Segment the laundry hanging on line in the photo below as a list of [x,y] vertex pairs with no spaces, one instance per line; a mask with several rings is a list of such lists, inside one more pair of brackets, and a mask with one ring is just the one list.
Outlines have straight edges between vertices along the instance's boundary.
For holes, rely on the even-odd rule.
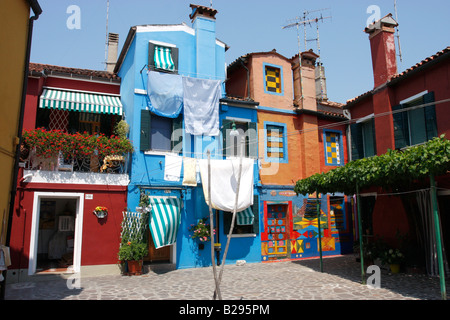
[[164,180],[177,182],[180,180],[181,176],[181,171],[183,159],[183,157],[176,155],[166,154],[165,159]]
[[184,106],[184,119],[186,132],[195,135],[218,136],[220,131],[219,124],[219,102],[222,93],[220,80],[214,80],[186,77],[175,74],[152,71],[148,71],[147,93],[150,101],[148,105],[150,111],[160,116],[172,118],[177,118]]
[[[237,191],[239,172],[239,167],[240,159],[236,159],[218,160],[210,160],[211,170],[211,206],[215,209],[224,211],[233,212],[235,206]],[[244,210],[253,205],[253,183],[254,179],[253,175],[254,159],[242,158],[242,170],[239,191],[239,196],[236,211],[239,212]],[[201,179],[206,203],[209,205],[208,196],[208,160],[202,159],[198,161],[200,169]]]
[[219,136],[219,102],[221,95],[221,82],[218,80],[209,80],[185,77],[183,77],[183,90],[184,112],[184,120],[186,132],[194,135]]
[[182,185],[187,186],[197,186],[197,159],[193,158],[185,157],[183,159],[183,180]]
[[182,110],[183,102],[183,89],[182,76],[176,74],[148,71],[148,77],[147,92],[150,102],[148,105],[150,111],[157,115],[170,118],[177,118]]

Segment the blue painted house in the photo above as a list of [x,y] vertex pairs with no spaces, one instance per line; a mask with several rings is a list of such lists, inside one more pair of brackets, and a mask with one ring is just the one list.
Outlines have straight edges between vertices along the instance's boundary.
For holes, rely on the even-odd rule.
[[[209,217],[209,209],[205,201],[200,175],[190,159],[205,159],[209,149],[212,159],[226,159],[238,156],[239,143],[235,143],[229,132],[233,127],[246,137],[245,157],[254,158],[254,204],[249,211],[254,215],[250,222],[235,227],[226,262],[233,263],[237,260],[260,262],[259,211],[257,185],[259,180],[257,166],[257,104],[251,100],[228,97],[225,93],[225,60],[226,44],[215,37],[216,9],[190,4],[192,27],[184,23],[173,25],[143,25],[131,27],[114,70],[122,78],[121,93],[124,117],[130,127],[129,137],[135,148],[131,163],[128,193],[128,206],[132,212],[138,207],[142,193],[150,198],[153,213],[160,214],[157,218],[152,216],[151,221],[162,219],[176,229],[166,230],[150,225],[149,242],[149,255],[145,260],[152,262],[163,261],[172,263],[178,268],[185,268],[211,265],[211,258],[209,241],[202,250],[197,240],[191,238],[190,226],[197,223],[199,219]],[[213,117],[206,117],[200,109],[188,109],[186,103],[178,93],[180,84],[193,83],[197,80],[207,83],[218,83],[219,108]],[[217,230],[215,241],[222,244],[222,251],[217,251],[217,258],[220,263],[226,241],[232,214],[214,210]],[[202,118],[203,128],[207,127],[206,122],[213,122],[210,133],[193,134],[190,121]],[[156,96],[150,95],[156,90],[160,90]],[[197,131],[198,126],[192,128]]]

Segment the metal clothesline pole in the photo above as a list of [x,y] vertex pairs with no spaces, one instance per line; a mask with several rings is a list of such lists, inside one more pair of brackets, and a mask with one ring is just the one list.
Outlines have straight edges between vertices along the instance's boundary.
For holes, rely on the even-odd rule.
[[[239,161],[238,179],[237,182],[236,195],[235,204],[233,212],[231,224],[228,236],[223,258],[222,259],[222,264],[220,270],[218,282],[220,287],[220,283],[222,278],[224,267],[226,262],[226,258],[234,226],[236,214],[238,203],[239,193],[241,180],[242,170],[242,163],[243,155],[244,151],[245,139],[243,136],[241,139],[241,149]],[[214,293],[214,299],[216,296],[216,290]]]
[[[212,262],[214,279],[215,283],[215,294],[217,291],[217,293],[219,300],[222,300],[220,289],[220,283],[217,278],[216,263],[215,264],[214,249],[214,244],[213,229],[214,231],[213,216],[211,198],[211,177],[210,150],[207,151],[208,161],[208,201],[209,205],[210,223],[210,230],[211,252],[211,258]],[[214,300],[216,296],[214,294]]]

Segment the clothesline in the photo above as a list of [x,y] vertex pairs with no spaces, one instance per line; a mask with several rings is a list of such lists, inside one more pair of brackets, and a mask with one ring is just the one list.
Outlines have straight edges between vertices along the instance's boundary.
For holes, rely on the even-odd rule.
[[[189,72],[181,70],[175,69],[174,72],[178,72],[179,74],[183,76],[186,75],[186,77],[199,78],[213,80],[220,80],[225,83],[226,77],[218,76],[212,76],[209,74],[204,74],[193,72]],[[146,68],[147,72],[152,71],[148,69],[148,65],[146,63],[143,68],[142,68],[140,72],[142,75],[142,71]]]

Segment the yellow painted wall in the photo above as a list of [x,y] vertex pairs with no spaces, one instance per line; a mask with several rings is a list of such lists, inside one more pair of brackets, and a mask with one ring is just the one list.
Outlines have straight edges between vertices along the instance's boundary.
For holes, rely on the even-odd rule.
[[1,113],[0,120],[0,166],[1,170],[0,189],[0,229],[4,239],[0,239],[0,243],[4,243],[6,236],[6,224],[3,228],[5,214],[7,218],[9,210],[10,192],[13,179],[14,158],[21,103],[25,54],[26,52],[28,25],[28,21],[30,14],[30,7],[27,1],[23,0],[0,0],[0,39],[1,43],[0,58],[0,68],[1,72],[0,83],[0,109]]

